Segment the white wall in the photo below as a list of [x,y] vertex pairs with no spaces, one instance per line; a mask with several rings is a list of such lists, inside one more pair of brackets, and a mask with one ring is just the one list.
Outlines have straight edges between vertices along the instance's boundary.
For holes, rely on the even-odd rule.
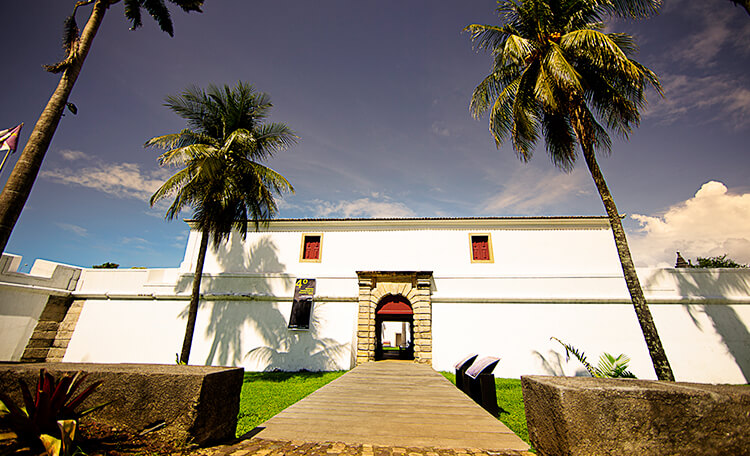
[[[641,378],[655,377],[623,279],[610,232],[602,219],[521,220],[466,220],[440,221],[281,221],[260,232],[249,232],[245,243],[235,234],[207,258],[202,285],[203,300],[200,308],[191,358],[191,363],[242,366],[249,370],[350,368],[356,343],[358,283],[356,271],[418,270],[433,271],[433,366],[448,371],[455,362],[471,352],[502,357],[495,374],[514,378],[526,374],[577,374],[583,370],[574,359],[566,364],[562,347],[549,339],[554,336],[579,348],[595,363],[602,352],[629,354],[633,372]],[[198,235],[191,231],[184,260],[179,268],[146,270],[83,270],[74,297],[86,300],[65,361],[173,363],[182,343]],[[703,270],[643,269],[638,271],[660,335],[678,380],[709,382],[746,383],[750,378],[750,270]],[[294,280],[297,276],[318,279],[312,329],[308,332],[287,330]],[[490,233],[495,263],[471,263],[468,233]],[[299,262],[303,233],[323,233],[321,263]]]
[[[310,330],[288,330],[287,326],[292,302],[233,300],[202,302],[199,308],[190,359],[191,364],[241,366],[249,370],[337,370],[352,368],[351,357],[357,308],[356,303],[316,302],[313,311],[313,319]],[[87,300],[64,358],[65,362],[140,363],[173,364],[181,348],[185,332],[188,301],[136,300]]]
[[0,361],[19,361],[51,294],[60,295],[68,295],[76,285],[80,269],[44,260],[36,260],[29,274],[17,272],[21,262],[21,256],[3,253],[0,257]]
[[[631,358],[631,370],[638,378],[655,379],[652,364],[632,306],[628,304],[575,304],[565,303],[533,304],[456,304],[433,304],[433,367],[438,370],[451,370],[455,363],[470,353],[500,357],[501,361],[495,370],[495,376],[514,378],[524,375],[585,375],[584,367],[574,358],[566,362],[564,347],[549,338],[554,336],[584,352],[591,363],[595,365],[603,351],[615,355],[623,353]],[[750,358],[746,330],[732,334],[731,325],[747,327],[750,322],[750,304],[727,306],[719,304],[701,306],[691,311],[679,304],[651,304],[650,308],[677,380],[712,383],[746,383]],[[712,309],[723,313],[734,312],[736,320],[715,321],[709,315]],[[727,331],[736,340],[728,342],[738,348],[744,344],[745,349],[733,354],[724,339]],[[746,366],[744,376],[740,365]]]

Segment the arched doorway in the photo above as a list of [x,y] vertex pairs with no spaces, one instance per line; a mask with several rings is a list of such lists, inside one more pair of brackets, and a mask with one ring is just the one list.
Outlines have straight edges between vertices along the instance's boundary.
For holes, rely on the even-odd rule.
[[387,295],[381,300],[376,308],[375,319],[376,344],[375,349],[375,360],[392,359],[414,360],[413,310],[408,300],[403,295]]

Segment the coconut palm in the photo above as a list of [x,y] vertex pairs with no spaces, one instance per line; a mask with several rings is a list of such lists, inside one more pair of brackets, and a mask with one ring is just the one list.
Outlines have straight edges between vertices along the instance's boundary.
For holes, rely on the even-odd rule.
[[[57,87],[40,116],[0,196],[0,252],[4,251],[14,227],[29,195],[66,105],[73,113],[77,112],[75,106],[69,103],[68,99],[100,25],[109,7],[121,0],[82,0],[75,3],[72,15],[66,19],[63,37],[63,46],[66,56],[64,60],[56,64],[44,67],[50,72],[62,74]],[[134,30],[142,25],[141,7],[158,22],[159,28],[173,36],[173,26],[169,11],[163,0],[123,0],[125,14]],[[93,5],[91,13],[82,33],[79,33],[75,18],[78,7]],[[187,12],[200,10],[204,0],[169,0]]]
[[610,16],[642,17],[656,11],[660,0],[500,0],[497,10],[503,26],[474,24],[466,27],[477,48],[490,50],[493,55],[492,71],[474,90],[469,109],[477,119],[489,111],[489,128],[498,148],[509,139],[522,162],[530,161],[536,143],[543,138],[550,158],[558,168],[569,172],[575,165],[579,147],[601,197],[610,222],[626,283],[658,377],[664,381],[674,378],[638,279],[617,208],[596,160],[595,151],[610,153],[611,143],[607,128],[625,139],[640,119],[639,110],[645,103],[644,89],[648,84],[662,93],[656,74],[629,57],[636,49],[633,38],[625,33],[605,33],[603,20]]
[[177,96],[167,96],[165,105],[187,121],[187,128],[178,133],[155,137],[146,142],[145,147],[158,147],[167,151],[158,158],[162,166],[175,166],[181,168],[155,192],[150,201],[152,206],[160,200],[174,195],[174,200],[166,213],[166,218],[172,221],[185,207],[193,210],[193,224],[201,233],[201,241],[194,276],[185,337],[179,361],[188,363],[199,302],[202,272],[210,236],[215,249],[236,228],[245,238],[249,219],[258,228],[259,224],[272,218],[278,211],[274,196],[294,189],[282,175],[259,163],[295,143],[297,136],[283,123],[263,123],[272,105],[267,94],[255,91],[251,85],[239,81],[236,87],[210,85],[206,91],[195,87],[187,89]]

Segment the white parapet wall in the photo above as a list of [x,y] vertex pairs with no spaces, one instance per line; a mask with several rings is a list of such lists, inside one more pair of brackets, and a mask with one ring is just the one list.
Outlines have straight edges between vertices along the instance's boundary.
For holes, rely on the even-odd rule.
[[44,260],[36,260],[29,274],[18,272],[22,257],[3,253],[0,259],[0,361],[19,361],[46,305],[50,296],[70,296],[77,283],[81,269],[74,267]]

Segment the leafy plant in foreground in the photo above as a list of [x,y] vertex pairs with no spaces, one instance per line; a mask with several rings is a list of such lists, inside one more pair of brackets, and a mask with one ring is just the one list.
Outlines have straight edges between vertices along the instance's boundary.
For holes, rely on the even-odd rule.
[[637,378],[633,373],[627,370],[630,359],[627,355],[621,354],[616,357],[608,353],[604,353],[600,356],[599,361],[597,366],[592,366],[588,361],[584,353],[578,350],[571,345],[565,343],[555,337],[550,338],[561,344],[566,349],[566,361],[568,361],[571,353],[585,367],[592,377],[599,378]]
[[40,374],[35,393],[33,397],[24,381],[19,379],[19,383],[24,405],[19,407],[5,392],[0,392],[0,402],[4,406],[0,411],[0,415],[8,421],[12,430],[17,434],[19,441],[35,446],[42,444],[50,455],[71,455],[74,450],[73,443],[78,419],[108,405],[111,401],[80,411],[75,410],[102,384],[102,381],[96,381],[77,393],[87,375],[81,372],[75,374],[65,373],[58,382],[46,369],[42,368]]

